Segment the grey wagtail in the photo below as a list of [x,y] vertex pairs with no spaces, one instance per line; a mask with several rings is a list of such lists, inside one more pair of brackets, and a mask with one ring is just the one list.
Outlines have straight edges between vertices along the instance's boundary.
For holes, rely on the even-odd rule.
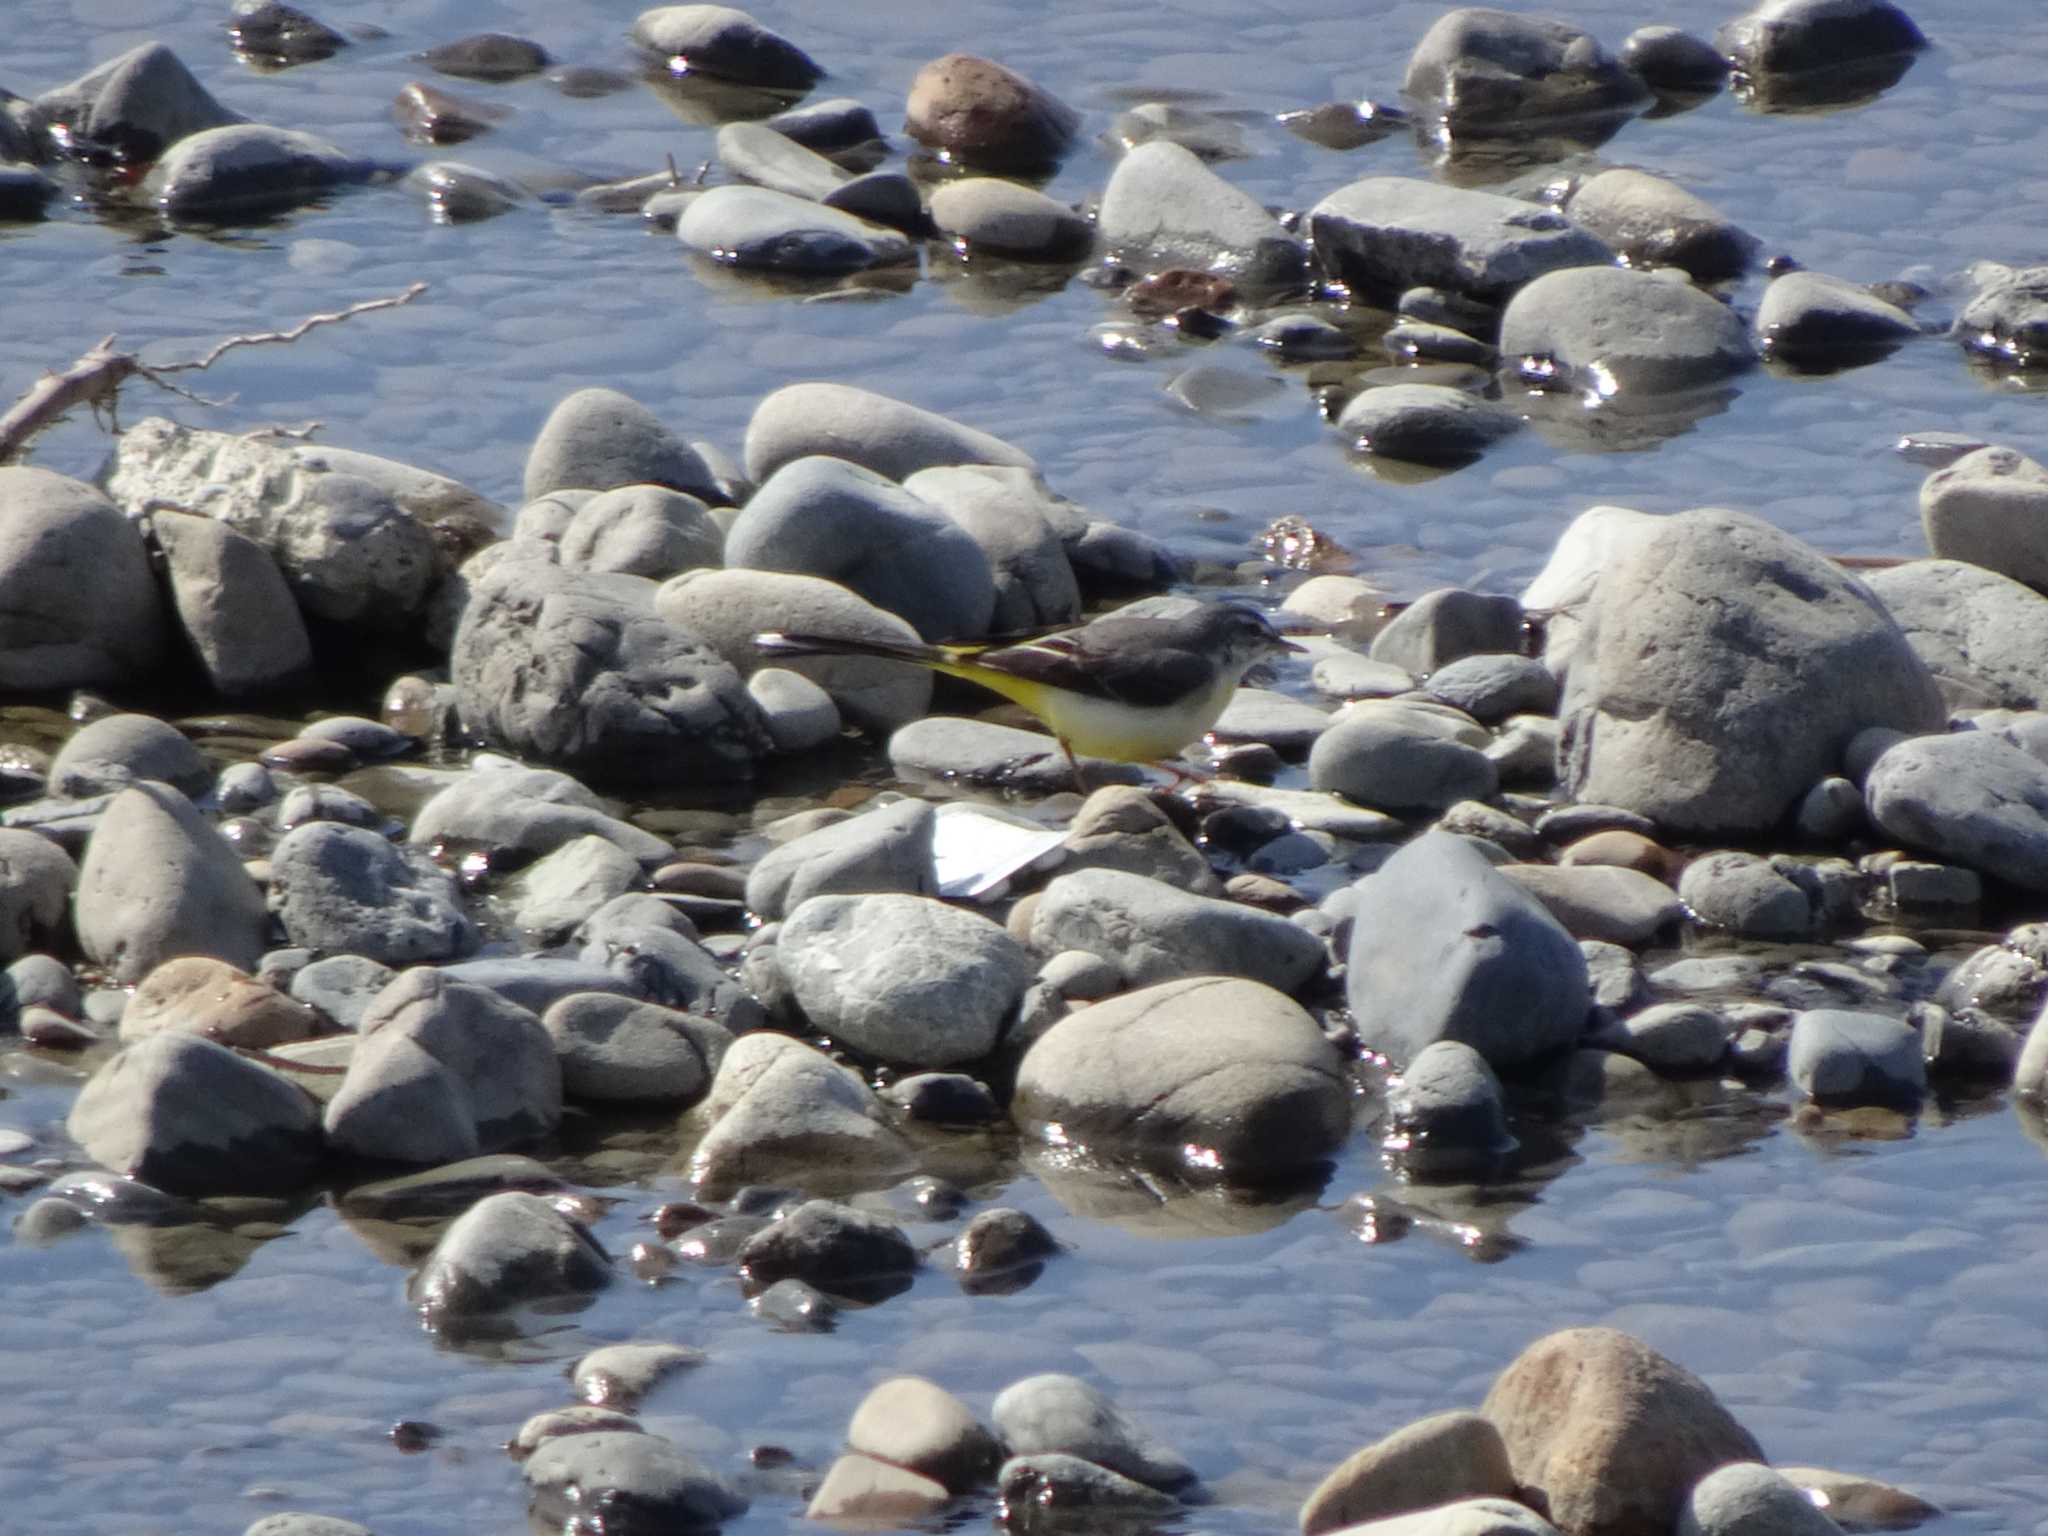
[[793,633],[758,634],[756,647],[770,655],[857,654],[901,661],[974,682],[1022,706],[1050,728],[1081,782],[1076,754],[1121,762],[1160,763],[1204,735],[1215,724],[1247,670],[1262,659],[1304,649],[1281,636],[1258,608],[1225,601],[1173,618],[1114,614],[1034,639],[978,645],[934,645]]

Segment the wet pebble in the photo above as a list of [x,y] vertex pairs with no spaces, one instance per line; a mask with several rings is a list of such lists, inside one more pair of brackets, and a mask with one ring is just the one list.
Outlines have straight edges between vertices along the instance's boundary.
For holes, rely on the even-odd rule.
[[490,83],[506,83],[541,71],[551,61],[544,49],[529,40],[501,33],[484,32],[437,45],[417,55],[420,60],[439,73]]
[[905,108],[905,132],[949,161],[995,172],[1028,172],[1056,165],[1070,147],[1080,120],[1076,112],[1034,82],[992,60],[971,54],[953,53],[923,65],[911,82]]

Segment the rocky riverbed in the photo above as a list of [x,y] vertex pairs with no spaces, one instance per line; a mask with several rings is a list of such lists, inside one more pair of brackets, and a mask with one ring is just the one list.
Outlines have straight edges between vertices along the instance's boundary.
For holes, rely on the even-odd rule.
[[[644,12],[628,39],[402,36],[364,19],[239,4],[227,37],[268,77],[236,77],[157,38],[104,37],[92,72],[6,104],[0,127],[19,249],[110,230],[349,273],[370,245],[265,230],[368,230],[422,198],[442,231],[484,238],[545,207],[581,251],[662,248],[775,359],[689,413],[630,376],[548,385],[526,429],[436,455],[387,420],[391,392],[328,382],[319,430],[287,423],[298,347],[371,347],[383,385],[464,427],[504,387],[375,351],[377,330],[492,302],[478,268],[261,352],[284,385],[232,408],[125,393],[111,432],[74,417],[0,470],[0,685],[6,686],[0,1146],[10,1506],[40,1527],[335,1536],[502,1527],[615,1532],[826,1524],[1613,1533],[2019,1528],[2040,1484],[2032,1318],[2039,1094],[2048,1086],[2048,712],[2041,694],[2048,474],[2003,425],[2037,382],[2045,277],[2023,241],[1985,241],[1965,269],[1828,271],[1685,186],[1686,123],[1837,124],[1904,98],[1930,66],[1986,77],[1977,35],[1886,6],[1773,2],[1711,33],[1474,10],[1416,13],[1365,99],[1298,96],[1253,116],[1162,93],[1108,112],[993,43],[821,81],[842,28],[702,6]],[[1105,509],[1066,444],[996,411],[805,351],[808,318],[904,302],[940,273],[1000,317],[1083,296],[1061,356],[1136,365],[1205,440],[1163,475],[1272,485],[1275,441],[1445,517],[1405,551],[1350,497],[1175,522]],[[1310,653],[1241,690],[1183,782],[1133,764],[1068,763],[1029,721],[903,664],[830,656],[767,666],[763,630],[968,642],[1134,604],[1165,613],[1226,599],[1263,603]],[[1994,384],[1987,410],[1904,424],[1887,474],[1925,476],[1896,528],[1841,527],[1819,492],[1787,505],[1715,424],[1760,399],[1800,413],[1938,370]],[[658,101],[690,124],[705,165],[632,176],[401,155],[394,145],[485,142],[533,106],[520,82],[568,101]],[[235,104],[351,94],[405,64],[387,139],[327,135]],[[1261,135],[1350,160],[1265,199],[1233,181]],[[1630,482],[1654,489],[1491,522],[1459,497]],[[271,329],[214,304],[210,341]],[[1659,173],[1624,156],[1659,129]]]

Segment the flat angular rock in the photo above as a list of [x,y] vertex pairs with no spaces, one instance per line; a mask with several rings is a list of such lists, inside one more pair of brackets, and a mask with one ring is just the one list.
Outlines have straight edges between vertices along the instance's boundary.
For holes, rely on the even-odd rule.
[[948,161],[1000,173],[1030,172],[1054,167],[1069,149],[1080,120],[1076,112],[1034,82],[992,60],[968,53],[952,53],[923,65],[913,79],[906,102],[906,133]]
[[979,1059],[991,1051],[1035,969],[1032,959],[999,924],[923,895],[881,894],[860,896],[814,895],[790,912],[777,943],[781,963],[796,1002],[813,1024],[837,1041],[885,1061],[920,1067],[945,1067]]
[[1757,342],[1764,357],[1807,371],[1823,371],[1877,361],[1920,333],[1919,325],[1908,312],[1847,280],[1807,271],[1792,271],[1773,278],[1759,302],[1755,322]]
[[1126,1414],[1103,1392],[1075,1376],[1048,1372],[1015,1382],[998,1394],[991,1409],[994,1429],[1014,1456],[1067,1455],[1078,1457],[1162,1492],[1180,1491],[1196,1481],[1194,1469],[1176,1452]]
[[1585,1026],[1591,994],[1585,957],[1566,930],[1530,895],[1492,867],[1469,843],[1451,833],[1425,832],[1356,884],[1346,988],[1360,1038],[1371,1048],[1388,1052],[1398,1063],[1413,1062],[1428,1044],[1448,1038],[1470,1045],[1497,1071],[1506,1071],[1575,1043]]
[[1303,1504],[1298,1522],[1302,1536],[1310,1536],[1468,1498],[1485,1497],[1513,1499],[1516,1487],[1506,1448],[1496,1427],[1479,1414],[1455,1410],[1418,1420],[1350,1456],[1324,1478]]
[[936,875],[932,865],[933,808],[927,801],[904,800],[822,828],[789,841],[765,855],[747,875],[746,899],[751,910],[770,920],[784,917],[809,898],[827,894],[894,892],[927,896],[937,894]]
[[1881,831],[1907,846],[2031,891],[2048,890],[2048,765],[2010,742],[1983,732],[1913,737],[1888,749],[1870,770],[1864,785],[1868,814]]
[[720,780],[746,777],[771,747],[757,707],[735,671],[694,637],[664,622],[654,611],[655,585],[638,577],[569,572],[540,560],[501,560],[473,585],[451,652],[451,669],[465,720],[474,729],[515,751],[602,780],[673,783],[693,777]]
[[2037,660],[2048,653],[2048,597],[2011,578],[1962,559],[1924,559],[1870,572],[1865,581],[1901,626],[1911,647],[1933,674],[1951,706],[1987,706],[2032,710],[2048,706],[2048,680]]
[[1197,895],[1161,881],[1115,869],[1094,868],[1059,876],[1041,892],[1031,917],[1030,944],[1042,956],[1080,949],[1115,963],[1128,985],[1139,986],[1202,975],[1242,977],[1288,993],[1300,990],[1323,968],[1321,941],[1288,920],[1235,902]]
[[1753,264],[1761,244],[1714,206],[1669,180],[1636,169],[1614,168],[1597,173],[1577,186],[1565,206],[1569,216],[1635,265],[1676,267],[1703,284],[1739,278]]
[[1449,386],[1425,384],[1391,384],[1366,389],[1351,399],[1336,423],[1354,452],[1430,466],[1456,466],[1474,461],[1490,446],[1522,429],[1522,419],[1508,407]]
[[1787,1075],[1795,1085],[1819,1102],[1838,1104],[1916,1104],[1926,1089],[1926,1067],[1922,1035],[1903,1020],[1885,1014],[1841,1009],[1809,1009],[1794,1018],[1786,1062]]
[[379,994],[360,1022],[360,1040],[338,1091],[325,1107],[324,1126],[330,1147],[350,1156],[394,1162],[441,1163],[508,1148],[551,1132],[561,1116],[561,1071],[551,1039],[533,1013],[485,989],[453,980],[432,968],[419,967],[402,973]]
[[453,877],[421,857],[410,857],[377,832],[330,822],[312,822],[290,831],[272,851],[269,902],[292,942],[320,952],[360,954],[394,967],[458,957],[477,945],[478,931],[463,909]]
[[1564,268],[1611,265],[1615,255],[1606,244],[1553,209],[1481,191],[1445,186],[1416,178],[1368,177],[1332,192],[1314,207],[1308,219],[1316,254],[1323,265],[1365,299],[1390,301],[1404,291],[1419,286],[1441,288],[1489,304],[1499,304],[1538,276]]
[[726,1051],[701,1115],[710,1124],[693,1153],[690,1171],[703,1187],[722,1190],[786,1176],[796,1169],[830,1168],[857,1181],[880,1183],[909,1169],[914,1158],[910,1147],[892,1127],[890,1114],[858,1075],[790,1037],[765,1033],[742,1036]]
[[138,164],[156,159],[170,146],[203,131],[247,121],[213,97],[167,44],[148,41],[98,65],[78,79],[37,97],[28,119],[40,128],[62,123],[76,140],[116,150]]
[[764,125],[748,122],[728,123],[719,129],[716,144],[719,160],[732,175],[752,184],[797,197],[819,201],[852,179],[851,174],[825,157]]
[[[954,716],[929,716],[901,727],[890,736],[887,749],[893,770],[905,777],[1011,789],[1028,794],[1044,795],[1077,788],[1075,773],[1054,737],[1047,733]],[[1143,782],[1142,768],[1083,757],[1080,769],[1087,785]]]
[[941,415],[871,391],[839,383],[807,382],[784,386],[763,397],[749,421],[744,448],[746,474],[762,485],[781,467],[811,454],[843,458],[899,483],[920,470],[943,465],[980,464],[1036,469],[1029,455],[994,436]]
[[586,1294],[602,1288],[611,1278],[610,1260],[590,1235],[541,1196],[507,1190],[479,1199],[448,1227],[408,1285],[409,1294],[431,1327],[450,1332],[489,1313]]
[[157,500],[212,517],[259,544],[273,557],[305,614],[382,636],[408,631],[446,568],[429,527],[402,507],[389,491],[361,475],[326,470],[319,459],[300,460],[290,449],[260,438],[184,427],[162,418],[147,418],[121,434],[107,482],[109,494],[136,516]]
[[871,145],[885,138],[872,109],[856,98],[843,96],[819,100],[809,100],[765,120],[763,125],[810,149],[830,155]]
[[787,571],[839,581],[870,602],[907,620],[926,641],[971,640],[986,634],[996,599],[989,559],[974,538],[936,508],[873,471],[841,459],[817,455],[786,463],[765,481],[729,531],[725,548],[728,567]]
[[[1114,869],[1165,882],[1197,895],[1218,896],[1223,888],[1203,853],[1189,842],[1149,793],[1131,786],[1110,786],[1094,791],[1076,812],[1061,847],[1065,856],[1061,870]],[[1101,960],[1115,975],[1121,971],[1112,961]],[[1068,951],[1075,958],[1087,951]]]
[[1756,1443],[1696,1376],[1629,1335],[1605,1328],[1573,1328],[1547,1335],[1529,1346],[1497,1377],[1480,1410],[1502,1433],[1517,1482],[1544,1495],[1551,1518],[1563,1531],[1578,1533],[1670,1530],[1694,1484],[1719,1465],[1762,1459]]
[[1350,1092],[1341,1061],[1304,1010],[1269,986],[1236,978],[1199,976],[1144,988],[1067,1014],[1033,1044],[1021,1063],[1011,1112],[1025,1126],[1059,1125],[1063,1139],[1107,1153],[1178,1164],[1192,1157],[1203,1167],[1249,1177],[1309,1165],[1331,1155],[1350,1133]]
[[1540,128],[1623,121],[1649,103],[1644,86],[1582,29],[1550,18],[1520,16],[1485,7],[1463,7],[1444,14],[1421,39],[1407,65],[1401,91],[1453,141],[1466,136],[1509,136]]
[[[120,983],[135,983],[168,958],[188,954],[211,955],[251,971],[265,949],[268,924],[263,895],[244,869],[240,857],[185,796],[166,784],[145,781],[118,792],[93,830],[79,872],[73,913],[82,950]],[[134,878],[138,868],[151,871],[147,881]]]
[[97,1162],[171,1193],[193,1195],[290,1190],[310,1180],[321,1158],[318,1106],[308,1095],[279,1075],[214,1042],[171,1030],[129,1045],[105,1062],[80,1092],[66,1122],[68,1132]]
[[1623,806],[1674,830],[1759,832],[1776,825],[1813,783],[1837,769],[1849,740],[1869,725],[1912,731],[1940,730],[1947,716],[1933,680],[1875,596],[1811,549],[1748,514],[1709,509],[1678,514],[1610,556],[1587,603],[1561,706],[1560,779],[1572,800]]
[[2038,589],[2048,588],[2048,469],[2013,448],[1993,446],[1977,450],[1930,474],[1923,483],[1920,498],[1922,524],[1931,553],[1938,558],[1966,561]]
[[524,468],[524,495],[528,502],[562,489],[579,488],[602,491],[632,485],[656,485],[714,502],[723,501],[713,475],[698,452],[668,430],[652,412],[627,395],[609,388],[589,387],[566,395],[552,410],[529,451]]
[[689,203],[675,224],[677,239],[690,250],[727,266],[799,275],[833,275],[909,260],[916,249],[901,233],[813,201],[763,187],[728,185],[709,189]]
[[298,606],[276,562],[260,544],[213,519],[160,508],[151,517],[149,526],[166,559],[166,573],[178,622],[198,656],[213,689],[224,697],[237,698],[277,691],[300,680],[312,663],[311,644]]
[[[1632,947],[1642,945],[1682,920],[1687,909],[1679,894],[1659,880],[1632,868],[1588,865],[1511,864],[1503,867],[1501,872],[1532,893],[1575,938],[1600,940]],[[1811,928],[1803,894],[1792,888],[1800,896],[1803,934]]]
[[1480,1498],[1463,1500],[1430,1509],[1373,1520],[1347,1528],[1357,1536],[1558,1536],[1557,1528],[1528,1507],[1508,1498]]
[[603,800],[569,775],[554,770],[519,767],[501,762],[495,767],[473,767],[429,800],[414,817],[408,840],[415,846],[451,845],[479,849],[495,857],[511,857],[515,863],[529,862],[579,838],[594,835],[612,843],[649,868],[671,858],[672,844],[609,813]]
[[166,961],[142,979],[122,1013],[118,1034],[124,1042],[133,1042],[165,1029],[206,1037],[232,1047],[266,1050],[284,1043],[309,1039],[326,1032],[327,1027],[316,1010],[225,962],[202,956],[185,956]]
[[1032,260],[1060,261],[1078,258],[1092,247],[1095,229],[1076,211],[1034,189],[998,177],[972,177],[944,184],[932,193],[930,214],[937,231],[969,253]]
[[1139,145],[1118,163],[1103,194],[1096,231],[1107,256],[1139,272],[1186,268],[1223,276],[1238,286],[1258,290],[1291,289],[1305,283],[1307,250],[1255,199],[1223,179],[1186,148],[1163,140]]
[[805,1510],[805,1519],[840,1525],[905,1524],[937,1516],[950,1500],[946,1487],[907,1468],[860,1454],[845,1454],[835,1459]]
[[[766,660],[754,642],[758,633],[780,631],[894,642],[916,642],[918,635],[908,622],[864,599],[837,581],[778,570],[694,570],[663,584],[656,596],[656,612],[697,636],[745,676],[758,671]],[[865,730],[884,734],[927,713],[934,677],[928,669],[871,656],[776,657],[774,662],[823,686],[846,719]]]
[[1546,274],[1516,291],[1501,317],[1500,351],[1511,363],[1531,358],[1556,371],[1545,380],[1593,390],[1603,397],[1664,394],[1705,388],[1754,366],[1756,355],[1749,333],[1732,309],[1686,283],[1618,267],[1585,266]]
[[996,1481],[1005,1523],[1023,1523],[1049,1507],[1067,1512],[1068,1518],[1094,1521],[1147,1523],[1169,1518],[1182,1507],[1177,1498],[1080,1456],[1055,1451],[1010,1456],[997,1470]]
[[631,41],[642,51],[664,61],[674,72],[709,75],[719,80],[776,91],[807,91],[825,73],[801,47],[762,25],[744,10],[712,4],[660,6],[640,13],[631,30]]
[[156,671],[162,662],[166,635],[163,609],[140,536],[105,495],[80,481],[26,465],[0,467],[0,687],[18,691],[129,684]]

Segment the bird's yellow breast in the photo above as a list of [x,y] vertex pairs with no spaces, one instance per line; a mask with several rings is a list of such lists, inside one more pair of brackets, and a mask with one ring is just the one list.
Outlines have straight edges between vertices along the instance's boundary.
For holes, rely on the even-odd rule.
[[1124,762],[1155,762],[1172,757],[1205,734],[1214,725],[1235,691],[1236,678],[1222,672],[1209,689],[1168,706],[1147,708],[1056,689],[1045,684],[967,666],[957,672],[1013,701],[1039,718],[1078,755]]

